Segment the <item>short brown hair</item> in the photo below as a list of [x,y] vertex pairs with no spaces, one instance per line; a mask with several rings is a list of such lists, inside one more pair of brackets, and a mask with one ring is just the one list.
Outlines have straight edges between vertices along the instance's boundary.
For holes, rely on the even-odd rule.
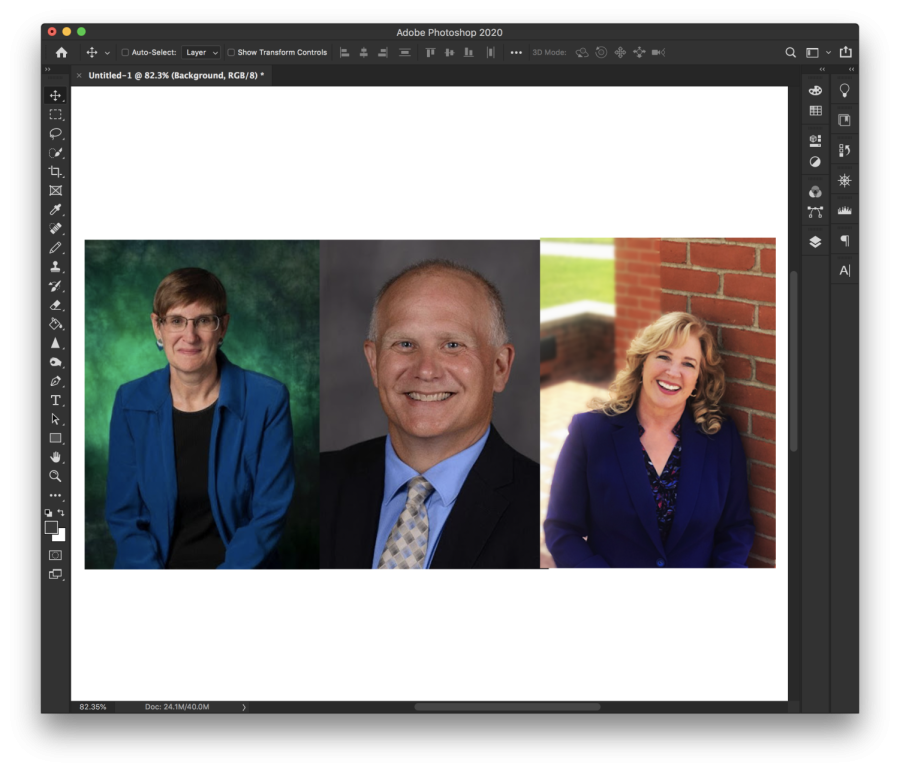
[[193,303],[206,303],[211,307],[214,314],[221,317],[227,315],[227,293],[221,281],[212,273],[204,269],[191,267],[175,270],[162,279],[156,291],[153,302],[153,312],[159,316],[164,316],[173,307],[189,305]]

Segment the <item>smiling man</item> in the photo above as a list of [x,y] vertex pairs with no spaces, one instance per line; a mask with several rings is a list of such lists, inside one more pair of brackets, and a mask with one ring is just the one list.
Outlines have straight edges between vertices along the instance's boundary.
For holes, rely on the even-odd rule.
[[494,394],[504,391],[516,356],[506,328],[502,299],[496,288],[475,270],[445,261],[427,261],[410,267],[384,284],[375,301],[364,351],[388,424],[388,435],[321,456],[322,510],[321,568],[538,568],[539,488],[538,465],[510,448],[491,424]]

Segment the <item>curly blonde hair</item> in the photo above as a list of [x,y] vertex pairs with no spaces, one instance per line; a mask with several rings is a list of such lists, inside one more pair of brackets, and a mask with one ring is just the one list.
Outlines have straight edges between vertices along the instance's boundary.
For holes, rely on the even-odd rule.
[[690,314],[681,312],[672,312],[664,315],[641,331],[634,339],[627,351],[625,368],[619,372],[609,389],[609,399],[603,400],[598,397],[591,400],[588,407],[610,416],[624,413],[632,408],[640,391],[644,364],[649,355],[673,345],[683,346],[691,334],[698,337],[702,353],[695,396],[689,397],[694,421],[705,434],[711,435],[717,433],[723,424],[725,417],[719,405],[725,390],[725,373],[715,339],[705,322]]

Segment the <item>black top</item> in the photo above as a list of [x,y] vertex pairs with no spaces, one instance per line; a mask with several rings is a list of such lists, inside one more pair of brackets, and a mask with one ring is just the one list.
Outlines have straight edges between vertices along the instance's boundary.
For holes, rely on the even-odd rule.
[[[641,445],[649,482],[652,490],[657,510],[656,515],[660,536],[665,546],[672,526],[675,510],[681,466],[682,445],[681,440],[681,423],[680,419],[672,431],[676,438],[676,443],[661,474],[658,475],[651,459],[645,448]],[[639,436],[643,436],[645,429],[638,423]]]
[[216,402],[208,407],[198,412],[184,412],[173,408],[173,425],[177,482],[177,497],[174,529],[166,568],[189,569],[215,569],[225,560],[225,547],[213,517],[208,491],[209,471],[209,449]]

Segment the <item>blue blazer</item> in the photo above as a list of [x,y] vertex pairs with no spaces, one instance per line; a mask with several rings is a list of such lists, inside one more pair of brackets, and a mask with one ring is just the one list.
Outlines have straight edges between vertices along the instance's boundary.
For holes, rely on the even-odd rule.
[[682,458],[674,518],[665,547],[658,530],[655,502],[649,482],[640,441],[635,406],[629,412],[612,417],[596,412],[575,415],[556,465],[544,529],[546,544],[558,567],[744,567],[756,532],[749,509],[746,462],[740,436],[734,424],[728,420],[715,435],[702,434],[687,406],[682,417]]
[[[227,551],[220,568],[256,568],[273,556],[294,490],[293,436],[287,387],[272,378],[239,368],[219,352],[220,390],[212,427],[209,458],[208,491],[213,516]],[[111,417],[106,505],[106,518],[117,547],[116,568],[165,568],[175,520],[177,489],[169,366],[119,387]]]

